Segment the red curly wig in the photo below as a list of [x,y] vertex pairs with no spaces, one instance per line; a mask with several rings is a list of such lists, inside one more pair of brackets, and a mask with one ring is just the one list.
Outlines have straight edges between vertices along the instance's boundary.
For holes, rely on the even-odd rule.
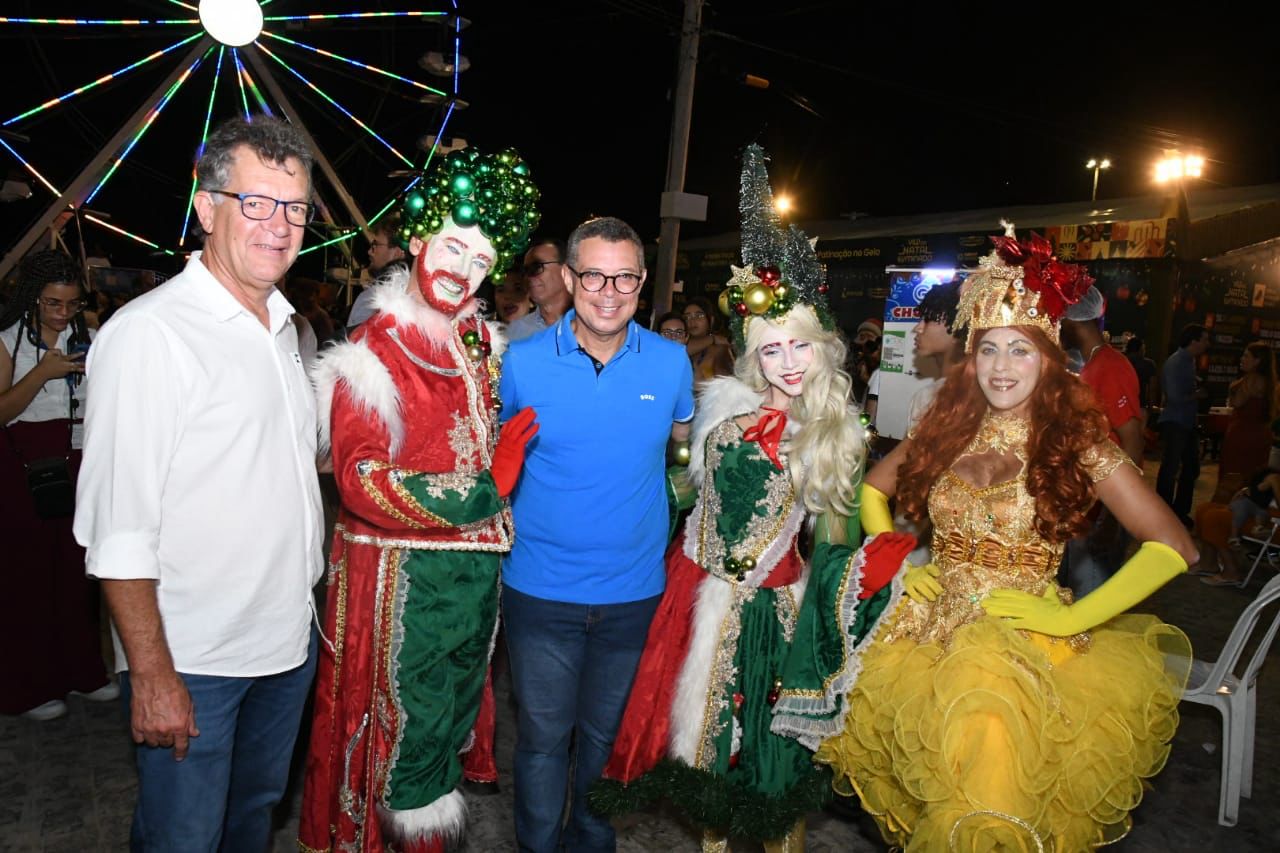
[[[1097,496],[1092,482],[1079,460],[1083,452],[1109,437],[1110,428],[1088,385],[1067,370],[1064,352],[1041,330],[1028,325],[1018,328],[1040,351],[1042,358],[1041,376],[1030,398],[1030,437],[1027,451],[1026,488],[1036,503],[1036,530],[1046,541],[1063,542],[1086,531],[1086,514]],[[946,380],[914,430],[911,446],[897,473],[897,499],[900,513],[914,521],[924,520],[928,515],[927,500],[933,485],[956,460],[974,436],[989,406],[976,378],[976,346],[986,332],[976,333],[972,353],[947,373]]]

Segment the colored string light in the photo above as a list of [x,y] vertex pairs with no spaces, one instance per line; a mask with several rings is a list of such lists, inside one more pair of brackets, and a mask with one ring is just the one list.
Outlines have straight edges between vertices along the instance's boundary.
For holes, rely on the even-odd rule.
[[89,204],[101,190],[118,169],[173,97],[198,66],[213,50],[212,45],[203,56],[197,58],[180,76],[171,86],[156,106],[151,110],[140,128],[93,190],[86,198],[84,203]]
[[448,13],[437,11],[406,11],[404,12],[369,12],[301,15],[291,16],[265,16],[263,21],[270,22],[314,21],[321,20],[407,17],[443,17]]
[[[225,46],[220,46],[201,136],[196,156],[197,161],[203,155],[207,140],[217,88],[225,52]],[[193,170],[193,174],[181,232],[178,243],[179,247],[183,247],[188,232],[194,196],[197,188],[198,180]]]
[[182,0],[169,0],[170,4],[176,5],[194,12],[199,12],[198,7]]
[[142,66],[159,58],[170,52],[186,45],[204,35],[200,32],[119,69],[103,76],[92,82],[50,100],[36,107],[19,114],[3,122],[2,126],[7,126],[44,110],[65,102],[78,95],[121,76],[127,72]]
[[341,105],[303,75],[277,56],[259,41],[254,43],[256,46],[329,103],[345,115],[374,138],[380,142],[397,157],[411,168],[415,167],[413,162],[407,158],[366,124]]
[[138,235],[100,219],[92,214],[85,213],[83,218],[100,226],[108,229],[152,248],[157,249],[163,252],[167,255],[173,256],[177,253],[168,249],[164,249],[158,244]]
[[349,239],[359,233],[359,229],[357,229],[338,236],[326,241],[304,249],[299,252],[299,256],[301,256],[333,244]]
[[24,158],[2,138],[0,138],[0,144],[6,149],[36,178],[56,197],[61,195],[61,192],[53,185],[30,163]]
[[46,25],[51,24],[55,25],[138,26],[165,25],[185,25],[200,24],[200,20],[196,18],[192,19],[92,19],[70,18],[24,18],[0,16],[0,23]]
[[269,32],[264,31],[262,35],[366,70],[397,80],[426,91],[442,96],[448,94],[441,90],[371,65],[355,60]]
[[271,116],[275,115],[264,98],[261,92],[246,68],[241,68],[244,81],[247,85],[249,90],[253,95],[262,113]]
[[250,117],[250,113],[245,84],[245,70],[239,56],[239,52],[238,48],[233,48],[232,51],[237,70],[237,79],[239,84],[244,116],[247,121]]

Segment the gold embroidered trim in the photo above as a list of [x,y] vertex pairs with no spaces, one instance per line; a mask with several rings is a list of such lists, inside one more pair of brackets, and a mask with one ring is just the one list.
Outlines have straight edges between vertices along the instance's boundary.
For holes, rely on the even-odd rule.
[[392,504],[378,488],[372,477],[373,472],[393,468],[389,464],[376,462],[372,460],[365,460],[357,464],[357,472],[362,487],[369,496],[385,513],[412,528],[419,529],[426,529],[427,525],[412,519]]
[[481,542],[446,540],[437,541],[420,539],[393,538],[351,533],[341,524],[335,525],[335,530],[340,532],[345,542],[406,550],[443,551],[473,551],[502,553],[510,550],[510,525],[504,512],[501,525],[495,526],[495,530],[501,537],[501,541],[493,542]]
[[342,672],[348,591],[348,577],[346,569],[347,557],[345,548],[342,555],[334,569],[334,575],[337,582],[335,609],[335,621],[333,646],[334,650],[334,666],[332,684],[332,696],[335,705]]
[[[703,714],[701,737],[695,759],[695,768],[710,769],[716,762],[715,740],[723,731],[726,724],[722,717],[729,708],[730,699],[726,695],[727,689],[736,682],[737,669],[733,662],[741,629],[741,609],[744,603],[752,600],[758,588],[732,583],[731,596],[725,616],[721,623],[720,635],[708,681],[707,696]],[[709,579],[703,582],[722,582]]]
[[332,853],[332,847],[318,848],[310,847],[299,839],[297,842],[299,853]]

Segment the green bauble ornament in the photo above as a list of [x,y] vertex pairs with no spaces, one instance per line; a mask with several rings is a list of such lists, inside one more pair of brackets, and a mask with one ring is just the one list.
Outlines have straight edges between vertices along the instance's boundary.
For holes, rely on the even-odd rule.
[[470,227],[476,224],[477,220],[477,213],[476,206],[473,202],[466,200],[461,200],[453,206],[451,215],[455,224],[463,228]]
[[523,218],[530,229],[535,228],[540,220],[540,214],[536,209],[530,208],[524,212]]
[[446,159],[446,167],[452,171],[456,171],[466,169],[470,164],[471,160],[467,155],[465,150],[451,152]]
[[480,226],[482,230],[487,236],[499,232],[500,224],[498,217],[491,214],[487,215],[481,212]]
[[527,176],[530,174],[530,170],[526,163],[522,161],[515,164],[511,170],[516,174],[522,176]]
[[435,233],[443,228],[443,217],[433,215],[426,220],[426,224],[430,232],[431,233]]
[[433,185],[426,187],[425,193],[428,198],[434,198],[440,195],[442,191],[441,187],[433,184]]
[[498,161],[504,165],[511,166],[518,161],[519,157],[517,153],[512,149],[508,148],[500,152],[497,156]]
[[540,196],[540,192],[537,187],[531,183],[524,185],[522,192],[524,198],[526,202],[536,202]]
[[451,188],[455,196],[470,196],[473,192],[475,188],[475,184],[474,180],[470,174],[466,172],[459,172],[454,175],[451,182]]
[[422,194],[416,192],[409,195],[407,199],[407,206],[412,215],[421,211],[425,206],[426,200]]
[[478,345],[480,342],[480,335],[474,330],[468,330],[462,334],[462,340],[465,345],[470,346]]

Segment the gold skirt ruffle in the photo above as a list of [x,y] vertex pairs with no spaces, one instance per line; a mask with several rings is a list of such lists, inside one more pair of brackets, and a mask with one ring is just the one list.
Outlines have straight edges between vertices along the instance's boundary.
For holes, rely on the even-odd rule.
[[876,818],[886,841],[910,851],[1082,851],[1119,840],[1129,829],[1129,813],[1141,800],[1144,780],[1159,772],[1167,759],[1192,656],[1184,633],[1150,615],[1123,615],[1092,631],[1092,648],[1078,655],[1062,640],[1012,629],[989,617],[957,629],[948,648],[908,640],[878,641],[864,655],[862,672],[852,693],[844,733],[823,743],[814,758],[834,767],[837,792],[860,797],[863,807]]

